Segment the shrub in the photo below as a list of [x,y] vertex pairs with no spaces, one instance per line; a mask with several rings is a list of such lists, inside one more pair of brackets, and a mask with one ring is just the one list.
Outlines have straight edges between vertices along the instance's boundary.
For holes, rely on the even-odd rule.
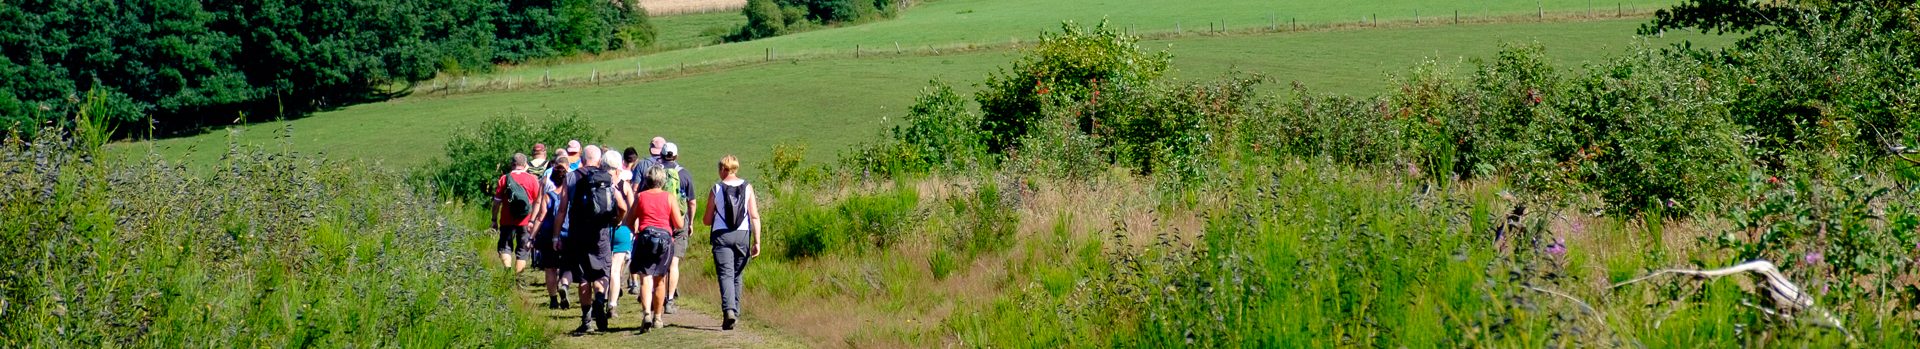
[[981,118],[968,110],[965,100],[946,83],[934,80],[922,93],[903,119],[905,125],[892,127],[891,134],[893,140],[913,149],[913,153],[920,156],[919,161],[927,167],[954,170],[974,164],[983,159],[985,151],[981,133],[978,128]]
[[824,170],[818,167],[810,166],[805,163],[807,144],[795,142],[783,142],[774,145],[771,150],[770,160],[758,164],[760,171],[776,182],[794,182],[804,184],[820,180],[825,175]]
[[747,22],[734,34],[725,39],[728,41],[733,42],[745,41],[782,35],[786,33],[788,20],[784,12],[774,0],[749,0],[747,4],[742,10],[743,15],[747,18]]
[[447,143],[444,156],[433,159],[412,176],[415,181],[434,187],[443,195],[478,203],[490,197],[495,181],[510,168],[510,156],[515,153],[526,153],[531,160],[532,144],[543,143],[554,149],[561,147],[569,140],[591,140],[604,138],[606,132],[594,127],[576,113],[563,115],[551,114],[543,118],[528,118],[510,113],[488,119],[475,128],[456,130]]
[[[989,74],[974,98],[979,103],[983,118],[981,127],[987,134],[986,142],[989,151],[1002,154],[1018,144],[1019,140],[1044,120],[1044,103],[1075,104],[1089,100],[1101,86],[1152,86],[1168,68],[1170,54],[1164,52],[1152,53],[1142,50],[1138,45],[1139,39],[1108,27],[1104,21],[1091,29],[1071,22],[1062,23],[1060,33],[1043,33],[1039,42],[1010,67]],[[1091,131],[1092,120],[1074,120],[1084,134]]]

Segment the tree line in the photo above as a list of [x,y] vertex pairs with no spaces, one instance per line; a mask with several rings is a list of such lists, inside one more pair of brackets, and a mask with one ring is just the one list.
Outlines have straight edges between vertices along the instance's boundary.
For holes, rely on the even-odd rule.
[[124,125],[123,134],[188,131],[250,117],[282,117],[394,96],[438,74],[489,70],[495,64],[651,45],[654,33],[636,0],[333,0],[311,1],[259,0],[153,0],[129,1],[26,0],[0,3],[0,76],[0,128],[27,133],[72,114],[90,91],[101,95],[109,118]]

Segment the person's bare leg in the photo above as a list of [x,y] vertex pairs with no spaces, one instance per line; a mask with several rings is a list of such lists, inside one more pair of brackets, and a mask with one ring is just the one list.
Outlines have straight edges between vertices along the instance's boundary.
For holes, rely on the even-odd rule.
[[[646,286],[643,288],[655,289],[654,297],[650,299],[649,306],[654,312],[654,314],[664,314],[669,290],[670,278],[662,278]],[[660,319],[656,319],[659,327],[666,327],[664,320]]]
[[557,305],[554,300],[559,292],[558,277],[557,269],[547,268],[544,272],[545,288],[550,301],[550,306]]
[[[653,296],[654,290],[649,287],[640,287],[640,292],[637,299],[639,301],[643,323],[653,323],[655,320],[650,301]],[[651,284],[652,276],[643,276],[641,285]]]
[[672,298],[677,297],[677,291],[680,279],[680,257],[673,257],[670,262],[670,266],[667,281],[666,293],[668,298]]
[[623,285],[625,280],[618,276],[624,272],[627,256],[622,253],[617,253],[612,256],[613,265],[610,266],[611,274],[615,276],[610,278],[611,286],[611,290],[607,292],[609,296],[609,306],[617,305],[618,299],[621,295]]
[[514,256],[510,253],[500,253],[500,257],[504,268],[512,268]]

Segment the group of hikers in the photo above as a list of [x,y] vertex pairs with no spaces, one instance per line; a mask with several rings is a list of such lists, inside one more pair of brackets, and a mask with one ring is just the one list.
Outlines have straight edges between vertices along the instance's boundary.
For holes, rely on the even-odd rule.
[[730,154],[717,162],[717,178],[703,207],[696,198],[692,173],[680,165],[678,145],[655,136],[645,154],[632,147],[617,152],[611,146],[584,145],[572,139],[550,159],[546,144],[533,144],[531,160],[524,152],[511,155],[512,169],[496,181],[492,211],[499,238],[497,249],[503,264],[517,273],[531,266],[544,271],[549,309],[572,309],[565,287],[576,286],[582,324],[572,332],[577,335],[606,330],[622,295],[635,295],[644,313],[640,333],[666,326],[663,315],[673,313],[678,293],[682,258],[687,254],[696,207],[702,223],[710,228],[710,240],[719,283],[724,330],[733,330],[740,314],[741,273],[748,261],[760,253],[761,228],[753,187],[738,176],[739,160]]

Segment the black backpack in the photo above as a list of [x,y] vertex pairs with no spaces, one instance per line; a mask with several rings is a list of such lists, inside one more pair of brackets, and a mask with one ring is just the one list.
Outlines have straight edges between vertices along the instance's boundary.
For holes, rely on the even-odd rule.
[[616,194],[615,180],[611,172],[603,169],[588,167],[584,167],[578,170],[579,176],[574,188],[570,205],[571,217],[575,222],[594,222],[598,225],[605,225],[615,221],[618,208],[615,198]]
[[743,183],[737,186],[733,186],[722,183],[716,183],[719,190],[719,197],[713,198],[716,208],[720,220],[726,223],[732,230],[744,230],[750,228],[741,225],[746,222],[746,189],[751,187],[749,183]]

